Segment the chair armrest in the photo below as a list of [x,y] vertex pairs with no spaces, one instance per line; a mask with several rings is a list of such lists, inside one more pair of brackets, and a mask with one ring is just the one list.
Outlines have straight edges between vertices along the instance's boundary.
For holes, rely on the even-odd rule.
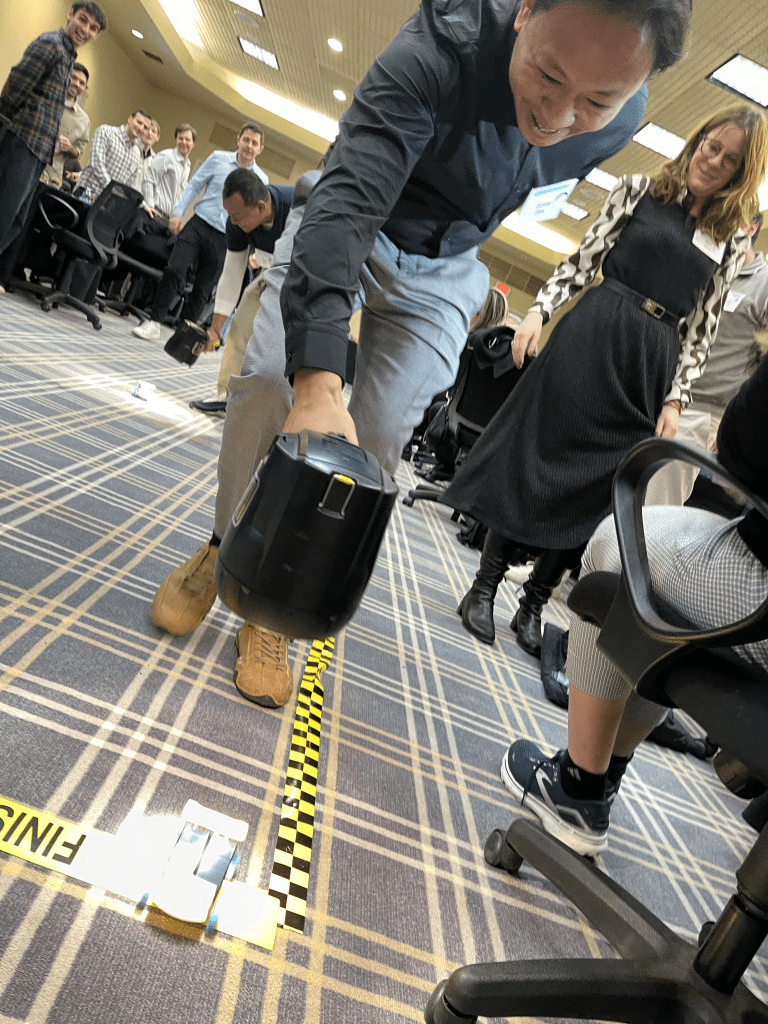
[[[73,230],[77,227],[80,218],[78,212],[64,199],[61,196],[50,193],[43,193],[38,200],[38,208],[46,223],[52,231]],[[70,223],[64,224],[56,224],[52,222],[45,208],[48,203],[54,204],[69,213],[70,217]]]

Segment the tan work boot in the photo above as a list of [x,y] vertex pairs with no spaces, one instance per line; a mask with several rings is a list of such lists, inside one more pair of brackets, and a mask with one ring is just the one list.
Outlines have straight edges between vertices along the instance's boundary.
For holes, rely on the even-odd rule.
[[212,545],[209,541],[182,565],[170,573],[158,589],[151,607],[151,619],[157,626],[174,635],[183,635],[195,629],[208,614],[217,596],[217,588],[214,576],[214,568],[219,547]]
[[287,655],[288,639],[247,622],[237,631],[236,644],[239,656],[234,667],[234,684],[239,693],[248,700],[262,706],[274,708],[284,705],[290,698],[293,686],[293,678]]

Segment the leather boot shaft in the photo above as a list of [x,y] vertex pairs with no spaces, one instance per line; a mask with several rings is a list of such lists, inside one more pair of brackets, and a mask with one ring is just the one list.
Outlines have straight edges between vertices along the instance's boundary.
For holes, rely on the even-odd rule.
[[518,610],[509,626],[517,635],[517,642],[527,653],[540,658],[542,641],[541,622],[541,612],[561,578],[565,570],[569,567],[570,553],[553,550],[543,551],[536,559],[531,575],[523,586],[523,591]]
[[489,530],[486,537],[477,574],[470,590],[461,601],[457,611],[461,615],[464,628],[483,642],[492,645],[495,640],[495,629],[493,617],[493,607],[497,589],[509,565],[517,556],[519,549],[518,544],[499,534]]

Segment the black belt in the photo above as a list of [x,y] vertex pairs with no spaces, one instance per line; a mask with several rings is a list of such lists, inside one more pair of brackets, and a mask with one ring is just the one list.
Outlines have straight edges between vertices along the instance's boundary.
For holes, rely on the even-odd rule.
[[601,286],[617,293],[653,317],[673,327],[678,328],[681,317],[669,311],[663,306],[653,300],[642,295],[634,290],[612,278],[604,278]]

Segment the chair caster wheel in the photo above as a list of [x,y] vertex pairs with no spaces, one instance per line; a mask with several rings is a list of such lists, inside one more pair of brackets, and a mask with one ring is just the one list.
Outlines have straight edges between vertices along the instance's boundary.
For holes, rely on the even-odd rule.
[[413,507],[414,503],[414,499],[409,496],[407,496],[403,498],[403,504],[407,506],[408,507]]
[[94,323],[93,326],[94,330],[101,330],[103,325],[100,323]]
[[711,921],[706,921],[701,927],[698,937],[697,943],[700,948],[704,943],[705,942],[714,926],[715,922]]
[[47,303],[43,303],[40,307],[42,311],[49,312],[51,311],[51,306]]
[[444,999],[444,993],[447,983],[444,979],[433,991],[424,1012],[424,1019],[427,1024],[476,1024],[478,1018],[474,1016],[470,1018],[465,1016],[459,1016],[447,1005]]
[[484,849],[484,858],[488,864],[494,867],[500,867],[511,874],[516,874],[525,859],[506,843],[505,833],[497,829],[492,832],[486,841]]

